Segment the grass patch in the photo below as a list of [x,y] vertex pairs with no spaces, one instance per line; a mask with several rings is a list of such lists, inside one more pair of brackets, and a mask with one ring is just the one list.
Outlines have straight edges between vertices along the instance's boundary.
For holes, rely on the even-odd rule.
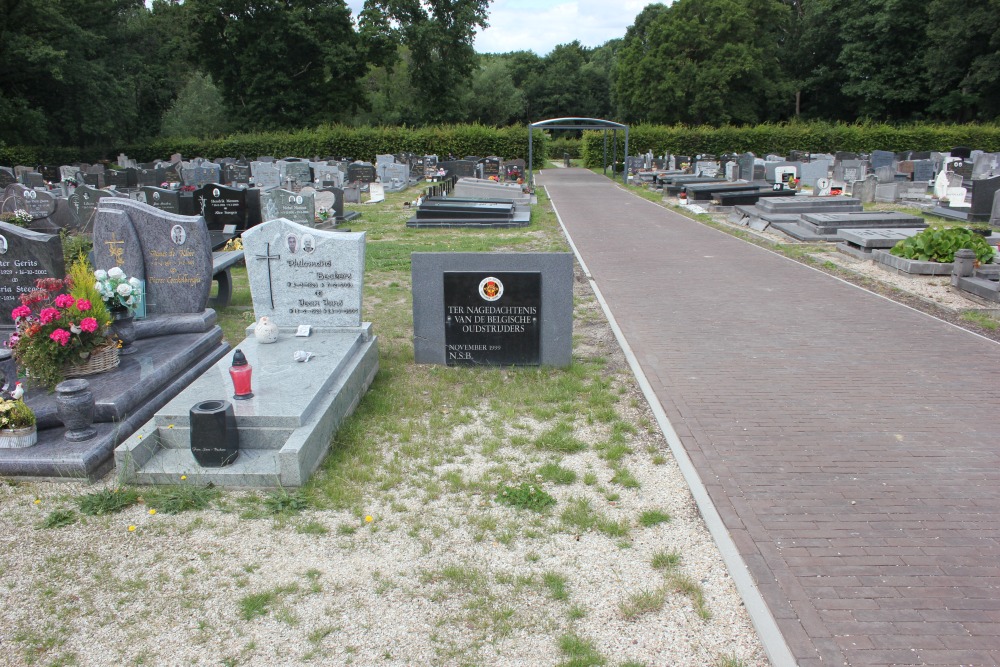
[[544,432],[534,441],[535,448],[567,454],[576,453],[587,449],[587,445],[573,436],[573,427],[571,423],[565,422],[560,422],[550,429]]
[[746,663],[735,654],[733,653],[718,656],[712,664],[712,667],[746,667]]
[[615,472],[611,480],[611,484],[617,484],[626,488],[637,489],[641,487],[641,484],[635,476],[626,468],[624,466],[615,468]]
[[82,514],[93,516],[105,515],[119,512],[138,503],[140,494],[134,489],[129,487],[118,487],[113,489],[106,489],[81,496],[77,498],[77,503]]
[[542,511],[551,506],[556,504],[556,499],[539,487],[525,482],[515,488],[502,483],[497,490],[496,499],[498,503],[522,509],[528,509],[538,512]]
[[665,552],[667,551],[661,551],[654,554],[651,560],[651,565],[654,569],[671,570],[677,567],[681,561],[681,555],[675,551]]
[[156,487],[149,490],[144,494],[145,502],[149,507],[168,514],[176,514],[186,511],[207,509],[220,495],[220,490],[212,486],[205,486],[183,485]]
[[624,601],[619,604],[619,609],[623,617],[627,620],[633,620],[644,614],[661,610],[664,605],[666,597],[666,591],[662,588],[652,590],[643,590],[629,595]]
[[43,529],[55,529],[71,525],[78,521],[78,517],[75,511],[71,509],[57,509],[50,512],[43,521],[38,524],[36,528]]
[[974,324],[986,330],[994,331],[1000,328],[1000,321],[987,314],[973,311],[968,311],[961,314],[960,319]]
[[238,606],[241,619],[248,621],[268,614],[271,606],[275,600],[276,596],[274,592],[264,592],[262,593],[250,594],[240,599]]
[[577,478],[576,472],[567,468],[562,467],[558,463],[550,462],[540,467],[537,474],[542,477],[543,480],[562,485],[568,485],[574,483]]
[[639,518],[639,524],[644,527],[651,527],[671,520],[669,513],[659,510],[647,510],[642,513]]
[[568,599],[569,595],[567,587],[567,578],[559,573],[553,572],[546,572],[543,576],[543,583],[548,590],[551,598],[558,601],[563,601]]
[[705,602],[703,590],[699,583],[689,576],[685,574],[677,572],[671,572],[667,579],[667,585],[677,592],[688,597],[691,601],[697,614],[704,620],[709,620],[712,615]]
[[596,530],[612,537],[623,537],[628,534],[629,530],[628,524],[624,521],[616,522],[600,512],[593,509],[589,500],[582,498],[574,498],[569,501],[569,505],[561,514],[560,519],[564,527],[582,532]]
[[305,495],[301,490],[297,490],[290,492],[284,489],[280,489],[271,492],[264,498],[263,503],[264,507],[272,514],[277,515],[282,514],[286,515],[300,512],[309,506],[309,502]]
[[559,663],[559,667],[599,667],[607,664],[607,659],[599,653],[593,643],[574,634],[565,634],[559,638],[559,649],[567,659]]

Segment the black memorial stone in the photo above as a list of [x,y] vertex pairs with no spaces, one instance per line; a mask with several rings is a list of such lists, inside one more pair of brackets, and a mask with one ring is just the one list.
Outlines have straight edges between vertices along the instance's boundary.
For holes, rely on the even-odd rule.
[[204,217],[209,229],[213,231],[219,231],[229,225],[235,225],[237,233],[243,232],[249,227],[248,216],[247,191],[243,189],[232,188],[219,184],[209,184],[194,192],[195,213]]
[[230,401],[220,400],[209,400],[198,403],[189,410],[190,428],[190,447],[192,455],[201,467],[222,467],[233,463],[239,455],[239,437],[234,410]]
[[358,183],[363,185],[367,185],[375,181],[377,175],[375,166],[368,163],[353,163],[348,166],[346,179],[348,183]]
[[444,272],[445,326],[446,365],[538,365],[540,360],[541,302],[541,273],[537,272]]
[[6,223],[0,222],[0,326],[12,327],[14,323],[11,314],[13,309],[21,305],[20,296],[35,289],[37,280],[45,278],[65,278],[65,269],[60,236],[40,233]]
[[154,187],[142,187],[141,194],[145,203],[158,209],[175,214],[184,214],[181,209],[180,198],[180,192],[175,190],[171,190]]

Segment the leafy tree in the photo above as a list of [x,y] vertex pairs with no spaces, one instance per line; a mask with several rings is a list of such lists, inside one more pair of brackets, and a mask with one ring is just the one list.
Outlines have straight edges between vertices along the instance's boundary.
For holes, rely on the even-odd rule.
[[289,128],[335,121],[348,117],[362,99],[359,81],[365,70],[357,34],[352,25],[350,11],[343,0],[187,0],[185,5],[191,13],[196,39],[196,50],[204,71],[212,75],[237,119],[246,127],[267,128]]
[[920,55],[924,48],[927,17],[925,0],[848,0],[837,5],[841,16],[841,35],[842,45],[838,60],[843,69],[844,79],[842,93],[854,102],[857,117],[898,120],[911,118],[925,106],[927,94]]
[[617,65],[616,94],[624,119],[666,123],[750,123],[788,116],[793,108],[788,82],[784,78],[777,47],[777,36],[786,24],[788,10],[777,0],[679,0],[668,8],[662,5],[648,5],[625,34]]
[[212,81],[211,76],[196,71],[191,76],[163,117],[161,136],[208,137],[222,135],[229,127],[227,116],[221,93]]
[[406,47],[399,46],[393,67],[369,65],[368,71],[361,84],[365,93],[366,101],[366,110],[358,113],[353,120],[356,125],[415,125],[420,120],[416,102],[417,93],[410,81],[410,69],[413,65],[410,53]]
[[491,0],[366,0],[359,22],[367,53],[372,57],[386,58],[384,62],[374,61],[380,65],[393,65],[389,43],[406,45],[418,66],[409,69],[410,80],[418,95],[417,99],[423,122],[455,121],[461,119],[461,96],[478,64],[478,60],[473,47],[473,41],[477,28],[487,28],[487,9]]
[[933,100],[929,108],[930,113],[957,121],[968,121],[976,118],[986,120],[996,118],[1000,112],[1000,3],[996,0],[932,0],[928,4],[927,40],[922,63],[926,70],[928,87]]
[[525,104],[525,97],[523,92],[514,86],[507,64],[500,60],[492,60],[485,63],[474,73],[468,95],[465,101],[466,118],[485,125],[504,126],[518,120],[523,112]]

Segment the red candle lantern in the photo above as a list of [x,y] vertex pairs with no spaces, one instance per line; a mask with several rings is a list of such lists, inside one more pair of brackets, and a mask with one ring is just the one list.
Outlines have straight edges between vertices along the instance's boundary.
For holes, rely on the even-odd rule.
[[229,371],[233,384],[235,393],[233,399],[242,400],[249,399],[253,397],[251,382],[252,371],[252,367],[248,362],[244,354],[240,349],[236,349],[233,358],[232,364]]

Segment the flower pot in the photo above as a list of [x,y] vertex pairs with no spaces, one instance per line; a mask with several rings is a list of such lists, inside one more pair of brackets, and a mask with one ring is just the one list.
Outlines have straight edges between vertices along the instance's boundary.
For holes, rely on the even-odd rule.
[[122,346],[118,353],[122,354],[130,354],[135,351],[131,346],[136,338],[134,322],[134,313],[127,309],[112,309],[111,312],[112,319],[110,327],[110,332],[113,336],[121,341]]
[[195,405],[189,410],[190,428],[190,450],[196,461],[203,467],[224,467],[234,462],[239,454],[239,435],[232,403],[224,400],[206,400]]
[[34,446],[37,442],[37,427],[34,426],[17,429],[0,429],[0,449],[23,448]]

